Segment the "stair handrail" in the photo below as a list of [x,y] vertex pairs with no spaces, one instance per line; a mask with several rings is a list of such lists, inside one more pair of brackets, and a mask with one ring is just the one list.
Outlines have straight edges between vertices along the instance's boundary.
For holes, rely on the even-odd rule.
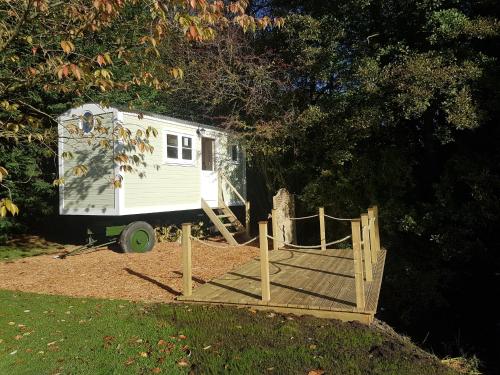
[[247,202],[234,186],[231,183],[224,173],[220,172],[219,177],[222,180],[227,184],[239,199],[244,205]]

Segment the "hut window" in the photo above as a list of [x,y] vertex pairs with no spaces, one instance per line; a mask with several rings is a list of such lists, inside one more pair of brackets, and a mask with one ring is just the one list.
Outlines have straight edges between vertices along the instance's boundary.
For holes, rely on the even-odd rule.
[[94,124],[94,117],[92,113],[93,112],[87,111],[82,115],[82,129],[84,133],[89,133],[93,130]]
[[236,145],[232,145],[230,146],[230,150],[231,160],[234,162],[238,162],[239,157],[238,146]]
[[176,135],[171,134],[167,134],[167,158],[172,159],[178,159],[178,136]]
[[193,138],[189,136],[182,134],[170,133],[166,133],[166,155],[165,162],[168,162],[172,163],[177,164],[194,165],[194,149]]
[[193,156],[192,147],[192,138],[183,136],[182,139],[182,159],[185,160],[192,160],[192,154]]

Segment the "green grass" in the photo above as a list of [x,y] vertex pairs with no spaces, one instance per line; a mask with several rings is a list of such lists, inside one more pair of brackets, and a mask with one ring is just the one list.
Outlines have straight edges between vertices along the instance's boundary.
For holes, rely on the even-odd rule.
[[7,246],[0,246],[0,260],[8,261],[17,259],[22,258],[53,253],[59,251],[61,251],[56,248],[51,248],[29,247]]
[[139,374],[155,373],[174,374],[184,373],[283,374],[306,374],[312,370],[322,369],[328,374],[454,374],[452,370],[443,366],[436,360],[418,350],[411,344],[358,324],[345,324],[334,321],[286,316],[230,308],[198,306],[146,304],[107,300],[85,299],[0,291],[0,374]]
[[11,241],[4,245],[0,245],[0,261],[9,261],[21,258],[54,253],[60,252],[66,246],[59,244],[47,241],[35,236],[24,236]]

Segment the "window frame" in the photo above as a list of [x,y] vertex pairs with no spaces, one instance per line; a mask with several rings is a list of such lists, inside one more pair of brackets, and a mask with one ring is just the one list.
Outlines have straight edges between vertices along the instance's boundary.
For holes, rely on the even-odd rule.
[[[167,130],[163,130],[163,159],[165,164],[180,165],[195,166],[196,151],[195,142],[196,136],[192,135],[175,131]],[[168,135],[177,136],[177,158],[172,158],[168,156],[168,148],[169,146],[167,140]],[[187,138],[191,139],[191,159],[183,159],[183,149],[188,147],[183,147],[183,138]],[[172,144],[171,147],[175,147]]]

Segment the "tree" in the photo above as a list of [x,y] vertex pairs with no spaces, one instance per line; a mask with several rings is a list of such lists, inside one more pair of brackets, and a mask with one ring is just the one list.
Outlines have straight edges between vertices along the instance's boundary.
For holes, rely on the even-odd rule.
[[[244,130],[253,168],[266,174],[271,191],[284,186],[309,203],[308,210],[324,204],[330,212],[350,218],[376,202],[380,207],[384,243],[390,250],[381,303],[384,308],[381,316],[400,329],[449,355],[471,350],[494,358],[492,346],[496,316],[474,310],[489,298],[483,286],[493,285],[500,260],[495,232],[499,219],[500,186],[499,121],[500,79],[498,64],[500,45],[500,7],[492,1],[353,1],[337,2],[275,0],[255,3],[255,11],[286,17],[285,27],[238,43],[227,51],[223,47],[205,52],[204,59],[210,67],[205,77],[219,76],[218,70],[235,72],[231,80],[219,80],[217,86],[207,85],[204,91],[184,89],[190,104],[209,109],[205,116]],[[250,105],[254,99],[242,87],[253,89],[248,69],[237,68],[252,66],[251,71],[265,71],[270,95],[263,95],[259,112]],[[253,66],[247,64],[248,51],[259,57]],[[244,56],[230,53],[235,50],[246,50]],[[272,60],[277,68],[266,69]],[[221,54],[223,63],[217,63]],[[458,334],[462,341],[457,345]]]
[[[157,71],[167,70],[173,78],[182,78],[184,70],[174,65],[161,64],[159,47],[175,35],[184,35],[189,41],[200,42],[213,39],[218,29],[235,24],[247,31],[281,25],[282,19],[255,18],[246,14],[247,1],[243,0],[226,3],[222,1],[192,0],[143,1],[139,0],[82,0],[60,1],[34,0],[7,0],[0,5],[0,59],[2,66],[0,70],[0,139],[2,143],[27,144],[35,141],[47,147],[55,154],[52,148],[57,135],[54,115],[61,107],[60,102],[73,104],[93,98],[95,92],[125,91],[143,86],[160,90],[166,88],[167,83],[159,78]],[[128,144],[139,153],[149,151],[146,140],[148,136],[154,135],[153,128],[142,134],[131,134],[128,130],[117,126],[114,136]],[[15,215],[18,211],[10,196],[0,199],[0,214],[4,217],[8,210]],[[9,177],[8,170],[0,165],[0,183]],[[72,137],[82,137],[82,131],[75,127],[69,130]],[[117,159],[125,169],[129,169],[127,155]],[[78,166],[74,173],[85,173],[85,166]],[[115,74],[122,69],[129,74]],[[117,34],[115,28],[126,32]],[[64,183],[58,178],[55,183]],[[97,132],[106,130],[98,127]]]

